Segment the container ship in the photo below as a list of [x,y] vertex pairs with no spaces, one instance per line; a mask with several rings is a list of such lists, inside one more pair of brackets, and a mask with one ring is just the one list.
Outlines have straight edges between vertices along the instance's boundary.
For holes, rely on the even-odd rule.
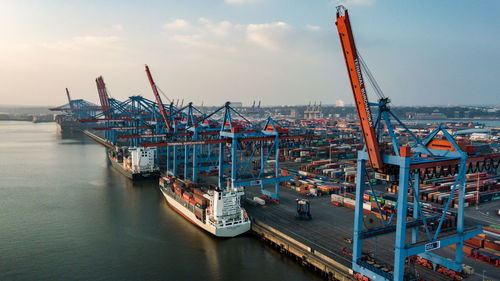
[[156,148],[132,147],[115,147],[115,149],[110,149],[108,152],[108,156],[113,168],[130,179],[132,180],[149,179],[149,178],[154,179],[160,175],[160,168],[155,164],[156,152]]
[[226,190],[222,190],[212,185],[210,189],[204,188],[199,188],[194,182],[182,181],[173,177],[167,176],[160,178],[160,189],[167,202],[173,209],[195,225],[217,237],[234,237],[250,230],[251,222],[245,210],[241,208],[240,201],[242,195],[244,195],[243,188],[226,188]]
[[81,132],[81,129],[80,124],[72,115],[68,114],[58,114],[60,115],[56,115],[54,119],[55,119],[57,131],[58,134],[69,134],[74,133]]

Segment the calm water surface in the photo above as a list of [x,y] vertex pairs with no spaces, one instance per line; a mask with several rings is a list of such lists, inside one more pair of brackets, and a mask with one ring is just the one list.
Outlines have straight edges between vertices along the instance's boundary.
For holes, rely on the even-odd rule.
[[196,228],[168,207],[155,183],[133,184],[108,166],[104,148],[85,137],[62,138],[55,134],[55,123],[41,123],[0,121],[0,280],[322,280],[318,276],[302,268],[290,259],[284,258],[253,237],[247,236],[230,239],[217,239]]

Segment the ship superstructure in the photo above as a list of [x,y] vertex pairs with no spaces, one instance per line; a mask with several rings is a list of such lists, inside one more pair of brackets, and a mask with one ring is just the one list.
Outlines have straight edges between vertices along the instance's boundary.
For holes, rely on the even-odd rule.
[[247,215],[246,211],[242,208],[240,202],[241,198],[244,194],[243,188],[209,189],[196,187],[191,184],[186,184],[182,181],[171,177],[162,177],[160,180],[160,189],[165,198],[170,206],[189,221],[197,226],[214,235],[220,237],[233,237],[246,232],[250,229],[251,222]]
[[132,147],[118,147],[109,151],[108,155],[113,167],[121,173],[133,180],[145,178],[155,177],[159,175],[159,168],[156,164],[156,148]]

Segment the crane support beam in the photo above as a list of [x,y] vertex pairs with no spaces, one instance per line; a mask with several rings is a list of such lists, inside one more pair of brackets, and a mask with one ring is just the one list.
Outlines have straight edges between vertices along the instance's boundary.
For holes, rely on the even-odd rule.
[[106,118],[104,119],[80,119],[79,122],[82,123],[92,123],[109,122],[129,122],[138,121],[138,119],[124,119],[110,118]]
[[101,107],[103,114],[108,117],[112,115],[110,115],[110,110],[109,99],[104,81],[103,80],[102,76],[100,76],[96,79],[96,83],[98,90],[99,98],[101,103]]
[[66,88],[66,93],[68,101],[68,103],[70,107],[71,110],[73,110],[73,106],[72,106],[70,94],[68,88]]
[[[204,140],[182,141],[159,142],[153,143],[143,143],[139,144],[140,146],[147,147],[176,146],[195,145],[227,143],[231,143],[233,139],[229,138],[223,138],[221,139]],[[262,137],[245,137],[237,138],[238,142],[245,142],[266,141],[270,141],[274,140],[277,136],[264,136]],[[283,136],[278,138],[281,140],[295,140],[304,139],[308,138],[308,136]]]
[[[144,134],[126,135],[122,135],[117,137],[120,138],[125,138],[123,139],[132,138],[151,138],[162,137],[177,136],[175,137],[184,136],[192,136],[195,134],[192,132],[187,132],[183,133],[178,133],[174,135],[170,134]],[[209,131],[203,132],[204,131],[196,133],[199,135],[217,135],[221,133],[218,131]]]
[[347,10],[340,6],[337,11],[336,19],[336,23],[341,43],[349,77],[358,115],[363,133],[364,140],[372,167],[376,169],[381,169],[383,165],[378,142],[371,111],[366,91],[360,63],[355,43]]
[[93,127],[92,130],[118,130],[116,131],[125,130],[143,129],[147,129],[150,127],[142,126],[138,126],[140,127],[135,126],[123,127],[118,126],[114,126],[112,127]]

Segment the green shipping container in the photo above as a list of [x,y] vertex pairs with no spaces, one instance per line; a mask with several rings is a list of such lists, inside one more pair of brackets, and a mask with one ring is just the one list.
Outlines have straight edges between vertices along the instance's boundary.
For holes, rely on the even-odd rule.
[[396,202],[389,200],[385,200],[385,205],[391,206],[395,206],[396,204]]

